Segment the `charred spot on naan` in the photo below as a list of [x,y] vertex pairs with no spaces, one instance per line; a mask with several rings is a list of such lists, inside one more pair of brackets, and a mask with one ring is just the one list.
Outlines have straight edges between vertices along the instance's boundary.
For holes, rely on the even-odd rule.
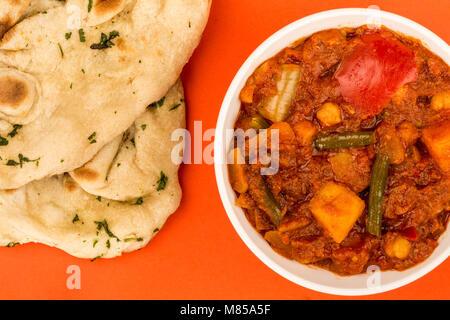
[[98,176],[100,176],[98,172],[89,168],[79,168],[74,171],[74,176],[78,179],[88,181],[94,181],[100,177]]
[[22,105],[22,104],[29,95],[29,90],[27,85],[22,79],[18,79],[7,75],[0,78],[0,106],[6,105],[12,108],[16,108]]
[[79,186],[76,181],[71,178],[70,176],[66,175],[64,175],[64,179],[63,184],[64,189],[69,192],[73,192],[79,188]]
[[13,195],[18,189],[8,189],[4,190],[5,194],[9,195]]
[[124,9],[126,4],[126,0],[94,0],[92,8],[89,15],[88,25],[93,26],[101,24],[111,19],[115,16],[119,14]]
[[5,18],[1,20],[0,21],[0,40],[3,36],[11,26],[12,23],[10,18]]
[[126,1],[122,0],[96,0],[98,1],[94,1],[93,12],[97,15],[104,15],[109,14],[115,12],[120,9],[123,4]]

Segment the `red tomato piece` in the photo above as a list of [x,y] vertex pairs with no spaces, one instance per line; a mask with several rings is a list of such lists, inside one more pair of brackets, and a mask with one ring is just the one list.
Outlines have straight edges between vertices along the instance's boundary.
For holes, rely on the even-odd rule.
[[359,111],[368,116],[372,116],[380,113],[389,101],[392,95],[402,86],[417,79],[418,73],[416,65],[414,52],[395,38],[386,38],[377,33],[367,33],[361,37],[362,44],[356,47],[352,53],[344,59],[335,76],[340,86],[341,93],[345,100],[350,103]]
[[402,229],[401,235],[406,238],[413,241],[417,240],[418,237],[417,234],[416,228],[412,226],[413,227],[409,227],[403,230]]

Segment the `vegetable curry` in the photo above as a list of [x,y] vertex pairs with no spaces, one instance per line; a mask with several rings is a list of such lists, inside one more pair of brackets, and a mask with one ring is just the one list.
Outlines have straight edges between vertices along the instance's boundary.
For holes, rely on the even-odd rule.
[[247,218],[253,226],[279,254],[302,263],[324,268],[341,275],[364,273],[368,266],[377,265],[383,270],[403,270],[424,261],[438,245],[438,239],[446,230],[450,208],[450,68],[444,61],[424,47],[418,40],[398,34],[386,28],[372,29],[366,26],[325,30],[298,41],[258,67],[240,93],[241,109],[234,129],[254,129],[257,136],[266,131],[277,130],[279,138],[277,149],[280,167],[274,175],[261,175],[261,168],[267,166],[259,160],[250,163],[246,145],[232,148],[229,156],[236,161],[228,166],[231,185],[237,194],[237,205],[243,208]]

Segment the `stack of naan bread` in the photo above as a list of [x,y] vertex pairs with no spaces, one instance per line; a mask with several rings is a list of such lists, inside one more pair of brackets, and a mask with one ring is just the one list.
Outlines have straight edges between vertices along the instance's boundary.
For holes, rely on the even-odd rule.
[[75,256],[85,258],[110,258],[145,246],[180,204],[181,192],[177,175],[182,149],[179,141],[172,141],[171,136],[174,130],[185,127],[185,108],[183,88],[178,76],[199,42],[208,18],[211,0],[0,0],[0,245],[9,247],[28,242],[38,242],[57,247]]

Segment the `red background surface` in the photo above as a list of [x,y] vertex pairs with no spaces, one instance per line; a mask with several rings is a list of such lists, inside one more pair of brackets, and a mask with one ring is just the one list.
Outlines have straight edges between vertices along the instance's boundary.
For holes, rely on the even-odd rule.
[[[203,164],[199,165],[184,165],[180,173],[184,194],[181,206],[154,240],[145,249],[110,260],[98,260],[94,262],[74,258],[59,250],[36,244],[30,244],[9,248],[0,248],[0,299],[34,298],[45,299],[263,299],[334,299],[340,297],[314,292],[292,283],[273,272],[254,256],[237,235],[227,217],[220,200],[216,186],[213,165]],[[366,7],[374,3],[384,10],[399,14],[419,23],[433,31],[448,43],[450,39],[448,24],[450,8],[450,0],[425,1],[421,0],[379,0],[375,2],[342,0],[213,0],[212,12],[202,43],[185,69],[183,75],[188,105],[188,126],[192,133],[194,120],[203,120],[203,130],[214,128],[223,97],[236,72],[248,56],[259,44],[276,31],[289,23],[313,13],[330,9],[350,7]],[[394,291],[361,298],[378,299],[450,299],[450,259],[444,263],[427,275],[413,283]],[[81,269],[81,290],[69,290],[66,286],[67,275],[66,270],[69,265],[78,265]]]

